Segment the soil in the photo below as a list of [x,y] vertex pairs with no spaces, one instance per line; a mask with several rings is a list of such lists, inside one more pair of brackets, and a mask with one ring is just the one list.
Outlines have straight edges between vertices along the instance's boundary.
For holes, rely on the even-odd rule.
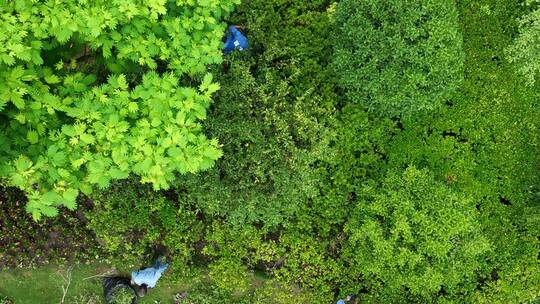
[[38,222],[33,221],[32,216],[25,211],[26,199],[25,194],[17,189],[0,187],[0,268],[23,266],[37,266],[52,263],[61,263],[67,261],[83,261],[93,259],[97,253],[98,244],[92,232],[86,228],[86,219],[84,215],[85,211],[91,209],[93,204],[88,198],[78,197],[78,209],[71,211],[61,208],[58,216],[53,218],[45,218]]

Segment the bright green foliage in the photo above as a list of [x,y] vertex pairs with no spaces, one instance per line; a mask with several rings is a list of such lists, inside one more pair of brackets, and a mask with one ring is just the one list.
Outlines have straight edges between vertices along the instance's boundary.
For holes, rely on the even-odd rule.
[[533,85],[536,77],[540,70],[540,8],[537,8],[540,3],[538,0],[528,0],[527,4],[533,7],[533,11],[527,14],[520,19],[519,24],[520,30],[519,35],[511,46],[507,50],[507,57],[510,62],[517,65],[519,73],[525,77],[528,85]]
[[220,23],[220,19],[231,11],[236,0],[225,1],[209,0],[196,2],[192,1],[156,0],[140,2],[115,0],[105,1],[70,0],[59,3],[50,0],[44,1],[21,0],[16,2],[4,0],[0,1],[2,28],[0,59],[5,64],[11,66],[24,62],[40,65],[49,59],[43,52],[57,46],[75,42],[86,42],[95,50],[99,49],[104,57],[130,61],[152,68],[157,67],[157,60],[167,62],[169,67],[182,73],[192,73],[203,72],[208,64],[221,62],[220,40],[223,34],[223,27]]
[[[166,188],[176,172],[185,173],[208,169],[221,154],[217,141],[208,139],[203,135],[200,121],[205,119],[212,96],[219,88],[210,74],[201,77],[207,65],[221,62],[221,38],[225,27],[218,20],[229,13],[236,1],[149,1],[142,3],[130,1],[86,1],[72,0],[59,3],[52,1],[2,1],[0,8],[0,81],[4,84],[0,89],[0,116],[0,174],[8,183],[27,192],[29,199],[27,209],[38,220],[42,214],[52,216],[57,214],[57,206],[64,205],[73,210],[79,189],[88,194],[95,187],[106,188],[112,179],[124,179],[131,173],[140,174],[142,183],[151,183],[156,190]],[[179,77],[193,76],[202,82],[197,89],[180,84]]]
[[402,174],[390,174],[383,182],[381,187],[366,186],[344,230],[349,236],[342,258],[350,263],[349,275],[363,278],[370,291],[369,296],[377,302],[399,302],[405,299],[410,302],[429,302],[440,293],[454,295],[460,291],[465,282],[474,281],[476,272],[490,245],[482,233],[476,218],[475,202],[441,182],[435,181],[428,171],[409,168]]
[[361,1],[353,0],[343,0],[338,3],[336,15],[337,29],[335,63],[340,85],[347,93],[348,98],[370,111],[387,116],[407,116],[423,109],[433,109],[445,101],[457,88],[462,77],[463,56],[461,35],[458,30],[457,12],[453,1],[432,1],[372,0]]

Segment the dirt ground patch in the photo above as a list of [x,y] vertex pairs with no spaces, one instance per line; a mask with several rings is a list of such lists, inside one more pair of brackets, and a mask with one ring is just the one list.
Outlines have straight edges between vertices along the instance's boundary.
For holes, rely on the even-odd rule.
[[97,242],[92,232],[86,228],[84,212],[92,207],[91,200],[79,198],[79,205],[77,211],[70,211],[62,207],[58,216],[54,218],[45,218],[39,222],[35,222],[25,210],[26,200],[25,194],[15,188],[0,188],[0,268],[20,266],[28,266],[67,261],[82,261],[89,260],[96,255]]

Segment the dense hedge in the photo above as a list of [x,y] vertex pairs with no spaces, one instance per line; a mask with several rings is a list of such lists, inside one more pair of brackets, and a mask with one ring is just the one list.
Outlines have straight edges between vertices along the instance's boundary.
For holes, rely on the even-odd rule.
[[403,125],[404,130],[392,139],[388,153],[388,165],[394,168],[405,167],[412,164],[418,167],[428,167],[438,179],[450,184],[473,200],[477,211],[477,219],[491,245],[487,258],[478,266],[476,282],[461,289],[458,296],[471,302],[490,303],[494,302],[521,303],[539,297],[539,273],[538,256],[540,245],[538,241],[539,214],[538,195],[539,176],[538,125],[540,112],[536,106],[539,95],[537,90],[525,86],[522,78],[514,74],[515,66],[504,61],[505,49],[513,43],[513,37],[518,34],[518,19],[527,12],[520,1],[460,1],[458,6],[466,56],[465,79],[458,93],[454,95],[440,111],[426,115],[417,116],[414,120]]

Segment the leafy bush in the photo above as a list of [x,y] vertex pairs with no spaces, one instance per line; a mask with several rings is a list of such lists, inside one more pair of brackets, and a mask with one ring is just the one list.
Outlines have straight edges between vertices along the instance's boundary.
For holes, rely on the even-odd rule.
[[435,180],[427,171],[409,168],[402,174],[390,174],[384,181],[381,187],[366,187],[344,230],[350,236],[344,248],[342,258],[350,264],[348,276],[361,278],[369,289],[369,296],[377,302],[394,302],[398,301],[429,302],[440,295],[459,293],[465,284],[476,279],[475,275],[481,261],[490,250],[490,244],[482,234],[481,227],[477,222],[475,204],[471,199],[453,190],[448,186]]
[[122,268],[129,267],[140,267],[149,262],[154,247],[158,244],[166,246],[169,250],[169,254],[174,256],[173,268],[178,265],[177,271],[181,272],[187,262],[191,260],[193,248],[201,236],[201,223],[197,221],[196,212],[187,206],[167,199],[147,186],[141,186],[132,179],[113,184],[108,191],[102,193],[96,198],[94,210],[87,213],[89,221],[88,226],[93,230],[106,253],[113,257],[113,262]]
[[[520,26],[519,35],[511,46],[508,47],[507,52],[507,57],[510,62],[517,65],[519,73],[524,76],[528,85],[533,85],[536,77],[540,70],[540,51],[539,47],[540,43],[540,8],[533,9],[532,12],[528,13],[520,19]],[[540,1],[536,0],[527,0],[526,3],[532,7],[538,7]]]
[[[205,128],[210,136],[218,138],[223,144],[224,159],[216,164],[216,169],[197,176],[188,176],[177,181],[176,187],[180,195],[186,195],[210,216],[226,216],[237,225],[258,222],[270,227],[275,227],[293,215],[298,205],[303,203],[306,197],[313,195],[316,174],[312,173],[310,166],[317,158],[325,157],[328,143],[333,136],[328,121],[332,120],[336,96],[333,91],[332,77],[324,66],[331,54],[331,44],[326,38],[331,31],[332,20],[326,11],[326,1],[315,1],[310,4],[287,1],[287,10],[276,3],[265,1],[249,1],[238,7],[232,22],[239,20],[249,37],[251,46],[248,52],[233,55],[226,60],[223,67],[215,72],[222,86],[205,122]],[[303,29],[295,26],[296,21],[306,25]]]
[[339,2],[336,13],[336,21],[338,28],[336,39],[335,67],[338,72],[339,83],[349,99],[372,112],[387,116],[409,116],[418,111],[425,109],[429,110],[439,106],[456,90],[462,78],[463,55],[462,48],[462,40],[459,30],[457,14],[454,1],[418,1],[414,2],[398,0],[372,0],[366,1],[344,0]]
[[[62,205],[74,210],[78,190],[89,194],[95,186],[105,189],[113,179],[124,179],[131,173],[140,174],[142,183],[151,183],[155,189],[166,189],[175,172],[185,173],[208,169],[221,154],[217,141],[208,139],[203,135],[200,121],[204,119],[213,93],[219,89],[208,73],[204,78],[199,76],[209,64],[221,62],[220,40],[225,26],[218,21],[230,12],[237,0],[200,2],[154,1],[143,4],[120,1],[82,2],[73,0],[51,5],[47,2],[21,1],[7,3],[0,8],[0,43],[0,79],[5,85],[0,88],[0,164],[0,174],[9,184],[27,192],[29,199],[27,210],[38,220],[42,214],[53,217],[58,212],[56,207]],[[189,86],[188,76],[195,77],[194,82],[201,82],[197,89]]]

